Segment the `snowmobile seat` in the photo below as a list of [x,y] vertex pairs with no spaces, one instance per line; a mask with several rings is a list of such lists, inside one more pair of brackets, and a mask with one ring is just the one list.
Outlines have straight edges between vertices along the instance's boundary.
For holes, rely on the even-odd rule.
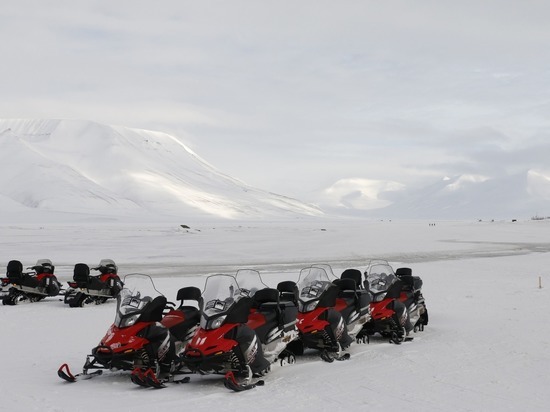
[[297,287],[295,282],[291,281],[282,281],[277,285],[277,289],[279,292],[279,296],[281,301],[288,301],[293,302],[297,306],[297,298],[298,292]]
[[10,283],[21,284],[21,283],[23,279],[23,266],[21,262],[17,260],[13,260],[8,262],[6,275],[10,282]]

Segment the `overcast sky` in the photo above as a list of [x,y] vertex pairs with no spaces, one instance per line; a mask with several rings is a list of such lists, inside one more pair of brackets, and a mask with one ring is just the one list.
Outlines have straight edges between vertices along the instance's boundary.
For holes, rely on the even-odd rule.
[[163,1],[116,0],[78,1],[6,0],[0,9],[0,118],[70,118],[163,131],[183,137],[191,148],[220,170],[260,188],[308,200],[308,196],[343,179],[339,186],[367,185],[387,187],[386,180],[409,186],[454,174],[471,173],[489,175],[512,173],[526,169],[550,170],[550,2],[546,0],[366,0],[348,1],[175,0]]

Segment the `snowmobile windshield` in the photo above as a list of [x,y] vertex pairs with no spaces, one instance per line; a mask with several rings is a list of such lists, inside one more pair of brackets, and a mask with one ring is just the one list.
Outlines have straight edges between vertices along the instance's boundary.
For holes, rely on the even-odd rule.
[[243,295],[239,293],[239,286],[234,276],[219,274],[221,275],[213,275],[208,277],[205,284],[205,288],[202,294],[202,303],[201,307],[202,313],[200,326],[205,329],[215,329],[220,327],[226,319],[228,313],[233,306]]
[[239,286],[238,293],[243,296],[252,297],[257,291],[268,287],[262,280],[260,274],[257,270],[249,269],[238,269],[236,276],[236,280]]
[[228,275],[214,275],[208,277],[205,284],[205,288],[202,294],[203,300],[203,313],[208,317],[227,312],[240,296],[239,291],[239,287],[235,278],[235,277]]
[[115,319],[115,326],[120,327],[127,327],[133,325],[151,302],[157,297],[162,295],[156,288],[150,276],[142,274],[129,274],[124,277],[124,287],[119,294],[117,298],[117,311]]
[[372,294],[376,294],[386,292],[389,288],[397,279],[391,266],[387,264],[379,264],[371,265],[368,269],[366,276],[368,287]]
[[324,268],[315,266],[307,268],[301,270],[299,279],[297,285],[299,292],[298,298],[301,303],[306,304],[314,300],[318,300],[325,291],[333,284],[329,276]]

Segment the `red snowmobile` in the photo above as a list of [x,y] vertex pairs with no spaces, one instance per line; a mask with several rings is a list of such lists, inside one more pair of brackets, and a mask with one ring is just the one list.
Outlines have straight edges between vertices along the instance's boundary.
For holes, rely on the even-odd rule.
[[90,269],[87,264],[81,263],[77,263],[74,268],[73,282],[68,282],[69,287],[65,293],[64,301],[71,307],[81,307],[91,304],[100,304],[106,302],[108,299],[117,297],[123,287],[123,283],[117,273],[118,269],[114,261],[110,259],[102,259],[99,265],[92,269],[99,271],[100,275],[92,276],[90,273]]
[[182,288],[178,291],[177,298],[181,303],[177,309],[155,288],[152,280],[148,275],[132,274],[124,277],[124,286],[117,298],[117,308],[114,322],[100,342],[87,357],[82,373],[73,376],[67,364],[63,364],[57,372],[60,377],[69,382],[74,382],[79,379],[101,375],[104,369],[115,370],[132,370],[132,381],[138,385],[159,388],[164,387],[167,381],[186,382],[188,378],[178,381],[176,377],[180,366],[177,350],[181,350],[192,336],[198,325],[199,319],[198,307],[184,304],[186,300],[198,301],[200,297],[200,289],[193,287]]
[[365,325],[365,329],[368,335],[373,335],[377,333],[386,338],[392,343],[399,344],[405,341],[413,340],[409,334],[413,329],[410,319],[409,312],[406,305],[400,300],[403,284],[395,274],[392,267],[386,261],[380,260],[370,262],[365,272],[365,287],[369,290],[373,297],[371,304],[371,311],[372,319]]
[[[325,265],[317,265],[301,270],[299,279],[296,285],[299,314],[298,315],[298,328],[300,332],[300,345],[294,344],[290,349],[297,354],[302,354],[305,348],[315,349],[320,351],[321,358],[327,362],[348,359],[350,354],[342,352],[354,341],[348,332],[346,321],[341,313],[335,308],[340,291],[340,287],[332,281],[336,280],[335,276],[330,277]],[[292,283],[282,282],[277,286],[283,293],[290,293],[292,289]]]
[[7,291],[2,298],[3,305],[15,305],[20,303],[33,302],[39,301],[49,296],[57,296],[61,290],[61,285],[54,274],[54,267],[50,259],[39,259],[35,266],[27,268],[33,270],[30,272],[23,272],[23,266],[21,262],[17,260],[13,260],[8,263],[6,277],[2,279],[2,285]]
[[207,278],[202,297],[200,327],[186,349],[182,359],[191,372],[203,374],[225,374],[224,383],[226,387],[235,391],[245,390],[263,384],[262,380],[252,382],[253,377],[264,376],[270,369],[270,363],[278,358],[284,351],[288,343],[297,336],[296,325],[296,310],[292,302],[280,302],[278,290],[263,287],[260,280],[258,287],[245,285],[245,274],[241,272],[239,277],[243,283],[243,288],[238,284],[235,277],[228,275],[214,275]]
[[253,298],[252,306],[248,318],[247,325],[255,331],[262,344],[263,352],[268,362],[273,363],[279,360],[281,364],[296,362],[294,354],[286,349],[288,345],[299,337],[297,322],[298,309],[293,300],[282,300],[278,290],[268,287],[262,280],[258,271],[251,269],[239,269],[236,275],[236,280],[239,286],[239,294]]

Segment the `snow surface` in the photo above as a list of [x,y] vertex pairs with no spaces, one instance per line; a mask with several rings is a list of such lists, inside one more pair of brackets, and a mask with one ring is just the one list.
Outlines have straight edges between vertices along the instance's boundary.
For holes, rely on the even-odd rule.
[[[140,388],[131,383],[127,373],[117,373],[71,384],[58,379],[56,369],[65,361],[78,373],[90,349],[97,344],[115,317],[115,302],[87,308],[70,308],[57,298],[20,306],[0,306],[0,323],[2,332],[1,377],[4,387],[0,409],[7,411],[47,411],[256,410],[269,411],[288,410],[329,411],[343,410],[474,411],[546,411],[550,404],[548,385],[550,334],[547,321],[550,244],[548,240],[549,221],[458,222],[335,220],[252,222],[189,221],[166,224],[74,223],[62,224],[0,224],[1,273],[10,259],[20,259],[26,267],[41,258],[51,258],[61,281],[69,281],[75,262],[97,264],[102,257],[115,259],[122,274],[139,271],[153,275],[157,288],[173,300],[179,287],[190,285],[203,286],[207,273],[233,273],[244,266],[258,268],[269,286],[286,279],[295,280],[301,267],[314,263],[331,263],[337,274],[349,267],[363,269],[369,258],[388,258],[394,267],[408,266],[425,281],[423,289],[430,315],[430,324],[409,343],[395,346],[382,339],[373,339],[369,345],[351,344],[351,360],[329,364],[310,353],[291,366],[274,366],[263,387],[240,393],[227,392],[218,376],[192,376],[190,383],[157,390]],[[191,229],[182,229],[178,223],[187,223]],[[538,288],[541,275],[543,288]]]

